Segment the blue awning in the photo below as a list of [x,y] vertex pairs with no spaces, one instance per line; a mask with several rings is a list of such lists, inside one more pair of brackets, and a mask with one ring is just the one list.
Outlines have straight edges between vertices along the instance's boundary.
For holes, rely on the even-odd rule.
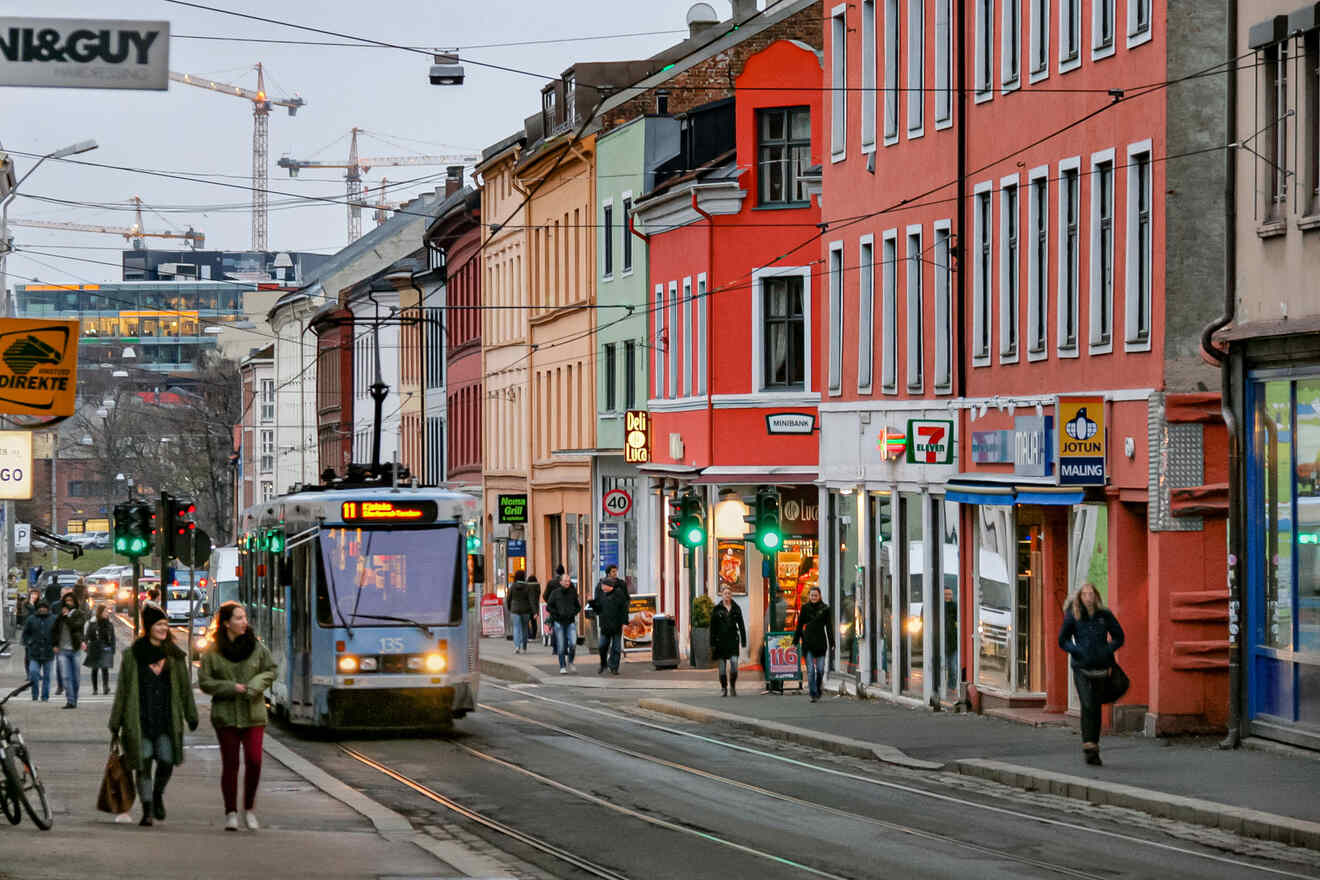
[[1051,492],[1039,491],[1039,487],[1019,487],[1016,497],[1016,503],[1021,504],[1070,506],[1083,503],[1084,497],[1084,491],[1068,486],[1069,491],[1057,491]]
[[966,504],[1012,506],[1015,502],[1015,493],[1012,486],[965,483],[949,483],[945,487],[945,500]]

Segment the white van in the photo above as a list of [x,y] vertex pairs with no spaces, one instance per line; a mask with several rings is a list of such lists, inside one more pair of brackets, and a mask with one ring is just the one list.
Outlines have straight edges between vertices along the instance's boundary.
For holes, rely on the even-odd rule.
[[238,573],[239,555],[237,546],[228,546],[213,549],[209,564],[211,576],[209,586],[212,610],[217,609],[224,601],[238,601],[239,578]]

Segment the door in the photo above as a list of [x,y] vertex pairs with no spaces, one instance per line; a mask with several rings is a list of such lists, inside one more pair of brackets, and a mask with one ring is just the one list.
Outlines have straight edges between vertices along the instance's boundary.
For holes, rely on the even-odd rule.
[[1014,690],[1041,693],[1045,691],[1044,672],[1044,658],[1043,607],[1044,591],[1043,552],[1044,530],[1039,510],[1023,507],[1016,523],[1016,568],[1014,603],[1014,629],[1013,646]]
[[316,568],[314,561],[315,541],[310,541],[292,551],[290,564],[294,566],[289,619],[291,631],[290,696],[293,705],[310,704],[310,663],[312,618],[311,597],[314,593],[314,581]]

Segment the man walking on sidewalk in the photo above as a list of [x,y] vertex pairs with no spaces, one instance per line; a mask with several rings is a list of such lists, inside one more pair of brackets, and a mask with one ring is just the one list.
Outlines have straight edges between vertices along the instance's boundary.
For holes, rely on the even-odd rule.
[[54,659],[54,643],[52,639],[54,620],[48,604],[44,598],[37,600],[35,613],[26,618],[22,635],[22,640],[27,658],[27,672],[31,687],[32,701],[38,701],[38,686],[40,683],[40,699],[44,702],[49,701],[51,669]]
[[597,674],[603,674],[608,666],[611,673],[618,675],[622,649],[622,629],[628,618],[629,598],[624,582],[617,577],[617,566],[612,565],[607,568],[605,577],[600,580],[590,606],[596,616],[599,633],[599,646],[600,666]]
[[581,600],[566,574],[561,574],[556,585],[552,588],[547,598],[547,609],[553,623],[557,654],[560,667],[560,675],[574,671],[576,644],[576,619],[581,610]]
[[525,570],[518,570],[514,576],[514,581],[510,587],[507,598],[509,615],[512,623],[515,654],[527,652],[527,632],[528,616],[531,612],[531,605],[528,585],[525,581]]
[[833,653],[835,645],[830,608],[823,602],[820,587],[812,587],[807,602],[800,611],[793,641],[794,645],[801,644],[806,657],[810,701],[814,703],[820,700],[828,653]]
[[61,607],[52,629],[52,637],[56,652],[56,658],[65,688],[66,700],[65,708],[72,709],[77,707],[80,681],[79,653],[87,648],[84,640],[87,618],[77,603],[76,595],[71,591],[64,594],[61,600]]

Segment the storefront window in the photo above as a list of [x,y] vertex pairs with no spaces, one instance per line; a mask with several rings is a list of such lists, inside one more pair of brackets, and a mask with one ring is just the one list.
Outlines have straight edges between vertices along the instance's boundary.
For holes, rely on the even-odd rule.
[[[1297,651],[1302,652],[1320,652],[1320,378],[1297,382],[1296,388],[1296,416],[1295,437],[1297,532]],[[1320,716],[1320,680],[1312,679],[1310,695],[1303,685],[1302,694],[1304,705],[1309,695],[1314,715]]]
[[942,589],[941,602],[942,614],[940,618],[942,654],[941,659],[943,674],[942,684],[945,699],[953,699],[957,697],[961,675],[961,660],[959,634],[959,612],[960,600],[959,577],[960,505],[955,502],[944,501],[938,506],[942,513],[941,581]]
[[1291,421],[1291,382],[1267,382],[1258,398],[1256,434],[1257,449],[1263,467],[1264,515],[1261,525],[1264,531],[1263,560],[1265,564],[1264,603],[1264,645],[1287,650],[1292,649],[1292,546],[1291,523],[1293,456]]
[[1015,564],[1012,530],[1012,509],[1006,506],[981,505],[976,507],[976,566],[977,638],[978,647],[977,680],[979,684],[1006,690],[1010,688],[1009,668],[1010,638],[1012,631],[1012,594],[1009,580]]
[[1016,554],[1017,565],[1014,619],[1016,678],[1015,684],[1019,690],[1044,692],[1044,655],[1045,645],[1042,610],[1043,596],[1043,525],[1039,522],[1018,522],[1017,527]]
[[872,568],[874,572],[872,630],[872,665],[875,683],[888,684],[893,642],[893,580],[896,564],[893,515],[893,495],[885,490],[872,496],[872,531],[875,535],[874,551],[872,557]]
[[908,692],[921,692],[924,673],[923,650],[924,625],[923,614],[923,584],[928,556],[924,538],[924,521],[923,498],[920,493],[901,493],[904,539],[901,550],[905,555],[903,567],[904,586],[900,596],[900,618],[902,622],[901,642],[903,670],[902,689]]

